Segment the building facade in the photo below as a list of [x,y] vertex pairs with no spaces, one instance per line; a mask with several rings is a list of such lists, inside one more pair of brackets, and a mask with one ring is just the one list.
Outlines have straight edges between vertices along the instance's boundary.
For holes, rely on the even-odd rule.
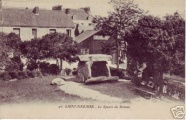
[[21,39],[21,40],[25,41],[26,40],[30,40],[34,38],[38,38],[43,36],[49,33],[54,32],[65,33],[72,37],[73,38],[75,37],[74,34],[75,27],[73,22],[71,18],[61,9],[57,10],[40,10],[39,7],[35,7],[34,9],[30,9],[24,8],[26,9],[14,8],[0,8],[0,32],[9,33],[13,32],[19,35]]
[[103,36],[100,31],[92,30],[88,30],[84,32],[75,38],[76,43],[77,42],[80,49],[80,54],[101,54],[102,52],[102,47],[107,40],[109,39],[109,36]]
[[[94,24],[92,22],[93,16],[91,14],[90,7],[83,7],[85,8],[74,9],[68,8],[64,9],[65,13],[72,19],[76,30],[75,33],[74,32],[75,36],[77,36],[87,30],[93,30],[94,28]],[[76,32],[76,31],[78,31],[78,35]]]

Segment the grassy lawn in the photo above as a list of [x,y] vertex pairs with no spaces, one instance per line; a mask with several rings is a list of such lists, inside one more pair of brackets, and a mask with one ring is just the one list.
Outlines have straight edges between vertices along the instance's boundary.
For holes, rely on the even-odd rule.
[[86,85],[82,84],[83,87],[84,85],[84,87],[98,91],[103,94],[108,95],[112,97],[116,97],[120,98],[124,100],[128,100],[129,102],[129,100],[137,97],[141,97],[137,95],[135,95],[135,92],[133,92],[132,86],[130,82],[131,81],[118,81],[120,82],[108,83],[108,82],[97,84]]
[[[52,79],[56,78],[57,76],[46,76],[41,78],[23,79],[25,80],[10,81],[0,81],[0,102],[1,104],[18,103],[38,102],[54,102],[52,103],[59,102],[64,103],[86,101],[94,101],[94,100],[82,98],[78,96],[65,93],[55,86],[50,85]],[[137,97],[131,90],[130,87],[130,82],[118,82],[114,83],[105,83],[88,85],[80,84],[82,86],[86,88],[98,91],[103,94],[111,96],[120,98],[124,100],[128,100]]]
[[51,86],[50,83],[54,77],[55,78],[57,77],[55,76],[46,76],[48,77],[37,78],[20,80],[9,82],[11,81],[0,81],[0,103],[2,104],[11,103],[15,103],[34,102],[69,102],[78,101],[82,101],[83,99],[77,96],[70,95],[65,93],[64,92],[59,90],[56,86]]

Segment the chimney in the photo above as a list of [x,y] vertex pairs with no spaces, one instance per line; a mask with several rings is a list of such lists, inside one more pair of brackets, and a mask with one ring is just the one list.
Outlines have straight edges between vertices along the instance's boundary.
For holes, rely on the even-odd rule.
[[33,12],[35,15],[39,15],[39,7],[37,5],[33,10]]
[[89,14],[90,14],[90,7],[85,7],[83,8],[86,13]]
[[53,6],[52,9],[53,10],[59,10],[63,11],[63,9],[62,5],[55,5],[57,6]]

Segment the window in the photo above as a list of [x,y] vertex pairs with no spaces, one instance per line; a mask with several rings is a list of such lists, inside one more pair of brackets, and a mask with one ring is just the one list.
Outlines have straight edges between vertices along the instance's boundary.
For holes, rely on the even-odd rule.
[[32,29],[32,34],[34,38],[37,38],[37,29]]
[[88,15],[87,20],[91,20],[92,18],[93,17],[89,16]]
[[50,34],[51,33],[55,33],[56,31],[56,29],[49,29]]
[[76,15],[73,15],[72,18],[73,20],[76,19]]
[[89,49],[81,49],[81,53],[82,55],[89,54]]
[[13,32],[18,35],[20,36],[20,28],[13,28]]
[[67,29],[66,32],[67,35],[70,36],[71,36],[71,29]]

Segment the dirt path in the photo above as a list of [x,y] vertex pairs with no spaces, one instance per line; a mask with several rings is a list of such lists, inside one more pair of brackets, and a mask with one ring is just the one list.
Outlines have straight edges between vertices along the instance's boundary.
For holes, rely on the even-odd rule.
[[75,95],[83,98],[86,98],[100,101],[111,102],[123,102],[127,100],[124,100],[120,99],[122,98],[112,97],[108,95],[103,94],[98,91],[87,88],[83,86],[78,83],[72,82],[68,81],[70,82],[65,82],[67,83],[59,87],[62,91],[71,95]]

